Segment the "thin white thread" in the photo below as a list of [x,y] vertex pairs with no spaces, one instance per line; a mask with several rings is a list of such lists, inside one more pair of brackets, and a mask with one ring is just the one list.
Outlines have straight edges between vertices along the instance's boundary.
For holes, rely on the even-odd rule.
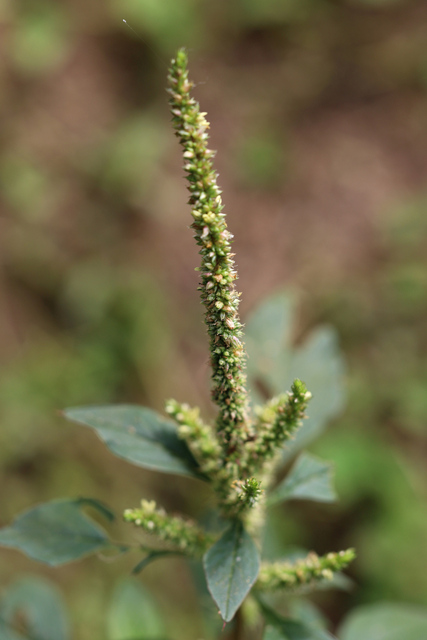
[[125,19],[123,19],[123,23],[136,35],[136,37],[140,39],[147,47],[162,63],[166,68],[169,68],[169,66],[165,61],[158,53],[158,52],[151,47],[141,36],[141,35],[136,32],[128,23]]

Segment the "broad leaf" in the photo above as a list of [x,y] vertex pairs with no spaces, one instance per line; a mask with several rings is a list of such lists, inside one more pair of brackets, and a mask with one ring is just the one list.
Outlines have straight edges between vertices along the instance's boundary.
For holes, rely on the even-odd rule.
[[281,501],[293,499],[303,499],[324,502],[331,502],[335,501],[337,497],[332,482],[332,465],[321,461],[312,455],[307,453],[302,453],[287,476],[275,489],[269,497],[269,504],[274,504]]
[[281,631],[281,630],[273,626],[267,625],[264,631],[263,638],[263,640],[284,640],[285,637]]
[[107,406],[71,408],[64,411],[65,417],[73,421],[93,428],[111,451],[116,455],[138,466],[163,472],[202,478],[197,469],[197,464],[184,442],[178,437],[176,427],[173,422],[146,408],[132,405],[113,405]]
[[147,554],[147,556],[140,561],[132,570],[132,575],[137,575],[150,564],[155,561],[163,557],[171,556],[182,555],[182,553],[178,551],[162,550],[154,550]]
[[336,640],[327,632],[309,627],[297,621],[289,619],[282,619],[280,626],[267,625],[263,636],[263,640]]
[[[275,387],[275,378],[274,374],[280,360],[286,359],[289,364],[292,356],[290,348],[293,328],[294,308],[293,301],[290,296],[281,293],[263,300],[261,304],[250,316],[246,324],[245,333],[245,341],[249,356],[247,370],[251,383],[259,376],[269,385]],[[285,391],[280,389],[277,393]],[[276,393],[273,387],[272,393]]]
[[163,620],[148,592],[135,580],[125,580],[116,587],[108,614],[107,622],[108,640],[157,640],[165,637]]
[[[43,578],[29,577],[19,580],[7,589],[0,604],[0,628],[2,640],[23,640],[28,638],[40,640],[68,640],[70,636],[64,607],[59,592]],[[28,633],[22,634],[13,630],[17,619],[24,622]]]
[[258,601],[267,624],[263,640],[337,640],[330,633],[313,625],[308,625],[293,619],[285,618],[266,605],[258,597]]
[[298,598],[296,599],[292,599],[289,603],[289,608],[292,618],[295,619],[309,627],[313,627],[316,629],[326,630],[327,626],[327,620],[321,610],[311,601],[305,598]]
[[337,415],[343,408],[345,396],[344,389],[344,363],[337,345],[336,333],[331,327],[321,327],[314,330],[300,347],[293,347],[291,341],[294,312],[292,299],[283,292],[270,297],[252,314],[246,324],[246,343],[248,354],[248,379],[252,389],[252,395],[258,403],[268,398],[260,397],[259,386],[266,390],[270,396],[277,395],[289,389],[294,379],[299,378],[305,382],[313,397],[309,404],[308,412],[309,418],[298,432],[295,439],[287,445],[286,454],[288,458],[317,437],[326,426],[328,421]]
[[259,554],[254,542],[245,530],[239,521],[234,521],[222,536],[206,553],[203,560],[205,573],[209,590],[218,607],[223,620],[227,622],[231,620],[253,585],[258,575],[260,563]]
[[[21,551],[35,560],[54,566],[69,562],[95,552],[114,547],[103,529],[84,514],[81,510],[81,506],[86,502],[82,500],[58,500],[40,505],[25,512],[18,516],[10,526],[0,530],[0,546],[12,547]],[[91,505],[95,507],[96,501],[91,501]]]
[[351,613],[344,622],[340,630],[340,640],[359,640],[363,639],[372,640],[425,640],[427,636],[427,608],[401,604],[380,604],[360,607]]
[[[344,377],[345,369],[344,362],[338,346],[337,332],[331,327],[323,326],[314,330],[300,348],[296,349],[294,355],[290,369],[290,380],[298,377],[304,381],[313,397],[309,404],[307,412],[308,418],[287,448],[288,459],[293,453],[302,449],[319,436],[326,427],[329,421],[338,415],[344,409],[345,397]],[[278,383],[283,378],[279,375]]]

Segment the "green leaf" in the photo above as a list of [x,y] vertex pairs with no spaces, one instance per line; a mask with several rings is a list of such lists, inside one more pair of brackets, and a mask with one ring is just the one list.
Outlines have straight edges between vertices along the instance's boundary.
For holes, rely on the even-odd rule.
[[343,359],[339,349],[336,331],[332,327],[323,326],[314,330],[302,346],[295,351],[290,370],[290,380],[298,377],[304,381],[313,396],[308,408],[308,418],[301,429],[297,433],[295,438],[287,448],[287,456],[288,460],[295,452],[304,448],[311,442],[317,438],[331,420],[343,410],[345,402],[345,393],[344,380],[345,368]]
[[324,630],[295,620],[283,617],[266,605],[261,599],[257,598],[259,604],[267,624],[263,640],[336,640],[331,634]]
[[334,640],[334,637],[327,632],[308,627],[302,623],[289,619],[282,619],[281,626],[274,626],[268,625],[265,630],[263,640]]
[[84,407],[67,409],[64,412],[65,417],[73,421],[93,428],[111,451],[116,455],[138,466],[164,472],[194,477],[202,478],[197,469],[197,464],[184,442],[178,438],[177,432],[174,423],[147,408],[132,405],[113,405],[107,406]]
[[[344,363],[338,347],[336,333],[331,327],[319,327],[312,332],[301,346],[293,347],[291,339],[293,331],[294,306],[292,298],[283,292],[270,297],[251,315],[246,324],[245,339],[249,357],[247,372],[252,395],[258,403],[290,389],[293,379],[298,378],[304,381],[313,397],[309,404],[308,412],[309,418],[298,432],[295,439],[287,444],[286,455],[287,459],[306,446],[320,434],[330,420],[341,412],[345,401],[344,383]],[[260,387],[267,393],[262,396],[259,391]]]
[[108,614],[107,623],[108,640],[157,640],[165,637],[163,621],[152,599],[147,591],[134,579],[121,582],[115,589]]
[[425,640],[427,636],[427,609],[410,605],[385,603],[384,604],[363,606],[353,611],[344,622],[340,629],[340,640],[360,640],[365,638],[369,640]]
[[245,530],[239,521],[234,521],[221,537],[206,553],[203,560],[205,573],[209,590],[220,611],[223,620],[227,622],[231,620],[253,585],[258,575],[260,563],[259,554],[254,542]]
[[269,498],[269,504],[271,505],[281,501],[293,499],[303,499],[324,502],[334,502],[337,498],[332,482],[332,465],[321,461],[312,455],[307,453],[302,453],[299,457],[287,476],[275,489]]
[[[65,610],[60,594],[51,584],[39,577],[28,577],[15,582],[5,593],[0,605],[0,628],[2,640],[21,640],[33,638],[39,640],[68,640],[70,636]],[[12,630],[17,617],[25,622],[27,633],[23,635]]]
[[324,615],[318,607],[309,600],[305,598],[298,598],[292,600],[289,604],[290,615],[295,619],[309,627],[312,627],[323,630],[327,628],[327,621]]
[[292,354],[290,349],[294,311],[293,300],[285,294],[280,293],[269,297],[252,313],[246,323],[245,336],[246,347],[248,352],[247,372],[250,385],[253,387],[253,393],[258,403],[266,399],[259,396],[256,386],[257,381],[263,382],[268,388],[270,395],[281,393],[285,390],[285,386],[289,381],[289,375],[283,380],[278,390],[277,388],[276,371],[280,363],[282,368],[290,365]]
[[155,550],[151,552],[136,565],[132,570],[132,575],[137,575],[150,564],[156,560],[160,558],[173,555],[174,556],[179,555],[183,555],[180,551],[160,550]]
[[263,640],[283,640],[285,636],[283,634],[280,629],[277,628],[272,626],[267,626],[265,629],[263,636]]
[[80,509],[85,500],[58,500],[40,505],[18,516],[10,526],[0,530],[0,545],[17,549],[34,559],[52,566],[58,565],[79,559],[83,556],[116,546],[111,543],[104,530],[85,515]]
[[96,499],[83,497],[80,497],[74,501],[76,502],[74,503],[84,506],[92,507],[96,510],[104,517],[109,521],[112,522],[115,520],[115,515],[113,511],[106,505],[102,502]]

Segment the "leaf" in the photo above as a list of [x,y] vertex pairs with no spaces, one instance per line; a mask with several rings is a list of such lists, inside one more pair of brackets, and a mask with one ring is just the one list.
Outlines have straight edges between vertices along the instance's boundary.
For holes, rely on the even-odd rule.
[[340,640],[360,640],[364,637],[368,640],[425,640],[427,636],[427,609],[420,607],[402,604],[385,603],[376,605],[370,605],[357,608],[347,617],[340,629]]
[[162,557],[173,555],[183,555],[180,551],[160,550],[156,550],[151,552],[136,565],[132,570],[132,575],[137,575],[150,564],[156,560]]
[[290,379],[300,377],[306,384],[313,397],[310,401],[307,413],[309,417],[304,423],[303,427],[298,431],[295,438],[287,447],[286,453],[288,460],[295,452],[304,448],[320,435],[330,421],[343,410],[345,402],[345,388],[344,383],[345,365],[338,346],[337,332],[331,327],[323,326],[314,330],[302,346],[295,351],[290,370]]
[[307,453],[302,453],[299,457],[287,476],[274,490],[270,496],[268,502],[270,505],[275,504],[281,501],[293,499],[303,499],[321,502],[334,502],[337,498],[332,482],[332,465],[321,461],[312,455]]
[[[291,296],[282,293],[268,297],[251,315],[246,323],[245,336],[245,341],[249,357],[247,365],[248,375],[252,382],[256,377],[261,376],[268,384],[275,385],[274,372],[280,358],[286,358],[290,361],[291,353],[290,346],[293,326],[294,306]],[[285,389],[280,389],[277,393],[282,392]],[[277,392],[273,388],[272,393]]]
[[184,442],[178,438],[177,431],[174,423],[161,416],[152,410],[134,405],[113,405],[105,406],[84,407],[65,409],[64,416],[68,419],[93,428],[101,439],[114,454],[138,466],[163,472],[201,478],[201,474],[197,470],[197,464]]
[[163,621],[152,599],[147,591],[134,579],[123,581],[116,586],[108,614],[107,623],[108,640],[157,640],[165,637]]
[[313,396],[308,409],[309,418],[298,432],[295,439],[287,444],[286,455],[288,459],[318,436],[326,426],[328,422],[342,410],[345,398],[344,385],[344,363],[337,344],[336,332],[331,327],[319,327],[312,332],[301,346],[293,347],[291,340],[293,327],[294,305],[291,297],[283,292],[268,298],[249,318],[246,324],[246,344],[249,357],[247,372],[252,395],[258,403],[268,399],[259,395],[260,386],[273,396],[290,389],[293,380],[298,377],[305,382]]
[[234,521],[221,537],[206,553],[203,560],[205,573],[209,590],[220,611],[223,620],[227,622],[231,620],[253,585],[258,575],[260,563],[259,554],[254,542],[245,530],[239,521]]
[[293,619],[285,618],[266,605],[260,598],[256,598],[259,604],[266,621],[267,626],[265,632],[263,640],[336,640],[331,634],[326,631],[315,626],[308,625]]
[[274,626],[268,625],[265,630],[263,637],[263,640],[334,640],[334,637],[327,632],[308,627],[302,623],[289,619],[282,619],[282,622],[280,626]]
[[102,502],[96,499],[83,497],[78,497],[74,502],[79,505],[92,507],[105,517],[108,521],[113,522],[115,519],[115,515],[113,511],[106,505]]
[[[81,510],[84,499],[75,500],[58,500],[43,504],[29,510],[18,516],[10,526],[0,530],[0,546],[16,548],[35,560],[55,566],[79,559],[84,556],[115,546],[109,539],[103,529],[87,517]],[[91,501],[93,507],[96,501]]]
[[272,626],[267,626],[265,629],[263,636],[263,640],[283,640],[284,636],[280,629],[277,628]]
[[[70,636],[65,610],[60,594],[51,584],[39,577],[28,577],[15,582],[5,593],[0,605],[0,628],[2,640],[21,640],[33,638],[37,640],[68,640]],[[27,633],[23,635],[13,631],[16,616],[25,622]]]
[[289,607],[292,617],[307,626],[317,628],[323,630],[327,628],[327,621],[324,615],[318,607],[309,600],[305,598],[298,598],[293,600],[289,603]]

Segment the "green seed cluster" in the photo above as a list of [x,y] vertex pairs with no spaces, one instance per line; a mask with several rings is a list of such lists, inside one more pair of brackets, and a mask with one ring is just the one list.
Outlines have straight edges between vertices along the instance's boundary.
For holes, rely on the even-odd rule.
[[133,523],[148,533],[153,534],[161,540],[168,543],[175,549],[192,556],[198,556],[204,553],[214,540],[212,537],[207,534],[192,521],[178,516],[170,516],[162,509],[157,508],[155,501],[150,501],[142,500],[140,509],[127,509],[124,513],[124,520]]
[[355,558],[355,552],[353,548],[336,553],[328,553],[327,555],[320,557],[313,552],[309,553],[307,557],[297,561],[293,564],[285,562],[266,563],[262,564],[256,584],[256,588],[260,590],[265,590],[274,591],[282,589],[294,589],[300,587],[311,587],[322,581],[328,581],[332,580],[334,573],[343,569]]
[[178,423],[178,434],[187,444],[194,457],[199,464],[200,471],[213,481],[217,479],[222,467],[222,449],[211,427],[203,422],[200,417],[200,412],[199,408],[190,408],[188,404],[183,404],[179,403],[174,400],[169,400],[166,405],[166,411]]
[[239,465],[235,462],[227,462],[222,460],[222,449],[212,428],[201,420],[198,408],[191,408],[186,404],[179,403],[174,400],[169,400],[166,405],[166,411],[178,423],[178,435],[186,441],[188,447],[199,464],[200,471],[209,478],[218,497],[222,509],[227,516],[236,515],[254,506],[263,492],[260,488],[260,482],[254,478],[239,481]]
[[243,440],[247,431],[247,405],[246,378],[244,374],[245,354],[242,342],[242,326],[238,317],[239,295],[233,285],[237,276],[231,251],[231,235],[227,228],[221,197],[221,192],[217,184],[217,173],[213,170],[212,159],[215,153],[208,149],[208,123],[197,102],[189,94],[193,85],[188,79],[187,56],[184,50],[180,50],[172,62],[169,78],[170,102],[174,128],[182,146],[190,195],[189,202],[192,206],[193,225],[196,241],[200,248],[201,262],[201,284],[199,288],[205,309],[205,319],[209,335],[213,385],[212,396],[219,409],[217,427],[226,451],[232,450],[234,443]]
[[248,459],[248,467],[253,470],[261,467],[267,460],[271,459],[282,446],[284,442],[292,437],[300,426],[304,417],[308,402],[311,397],[311,393],[307,391],[306,385],[297,378],[292,384],[291,391],[274,398],[263,407],[259,408],[257,412],[257,419],[254,426],[255,438],[247,443],[245,447],[245,452]]
[[[257,504],[263,493],[263,489],[261,489],[261,483],[262,482],[253,477],[252,477],[243,481],[236,481],[233,486],[234,491],[230,495],[231,500],[236,507],[236,511],[245,511],[249,508],[252,508]],[[232,496],[234,492],[236,496]]]

